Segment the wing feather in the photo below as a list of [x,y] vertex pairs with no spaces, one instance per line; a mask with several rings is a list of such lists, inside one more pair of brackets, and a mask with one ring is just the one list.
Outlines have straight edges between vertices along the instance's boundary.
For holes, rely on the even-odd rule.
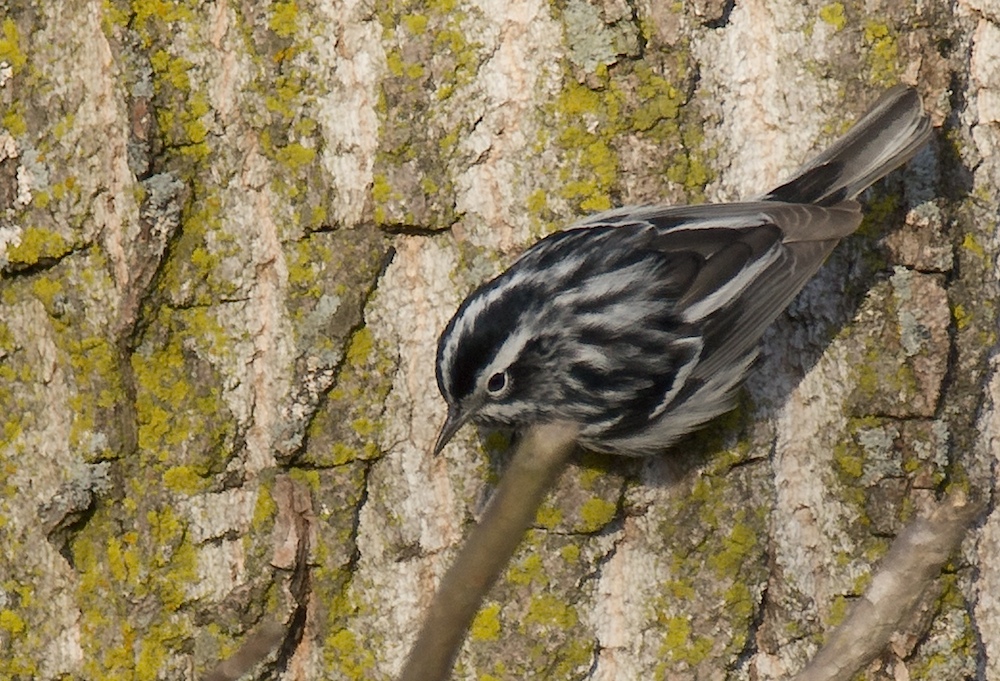
[[[653,206],[613,210],[587,219],[581,227],[616,226],[626,232],[648,226],[654,235],[649,247],[676,257],[684,254],[689,265],[678,282],[688,282],[676,301],[677,316],[685,322],[698,325],[704,342],[697,365],[683,376],[693,391],[713,380],[713,376],[731,365],[744,366],[756,348],[762,334],[820,267],[841,238],[855,231],[862,219],[859,203],[849,200],[829,206],[762,201],[731,204],[673,207]],[[678,386],[673,385],[669,397],[678,397]],[[697,271],[692,275],[689,263],[697,264]]]

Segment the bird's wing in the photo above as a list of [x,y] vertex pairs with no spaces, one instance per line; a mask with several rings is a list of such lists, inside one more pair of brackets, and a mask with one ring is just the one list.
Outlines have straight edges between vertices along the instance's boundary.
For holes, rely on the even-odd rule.
[[761,201],[757,202],[666,208],[653,206],[614,210],[588,219],[580,226],[615,225],[648,225],[655,235],[651,240],[657,250],[675,255],[687,252],[697,256],[701,264],[678,300],[677,311],[686,322],[699,326],[705,342],[698,365],[688,380],[706,380],[727,364],[742,362],[747,354],[753,352],[761,335],[820,267],[841,238],[855,231],[862,218],[859,205],[852,200],[829,206]]

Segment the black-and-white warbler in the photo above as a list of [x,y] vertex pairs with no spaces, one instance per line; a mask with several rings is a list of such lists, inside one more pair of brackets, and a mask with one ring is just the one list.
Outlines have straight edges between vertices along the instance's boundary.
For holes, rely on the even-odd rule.
[[912,157],[930,136],[931,124],[914,89],[898,86],[888,91],[838,142],[800,169],[790,181],[751,202],[677,207],[648,206],[620,208],[591,216],[534,244],[511,267],[467,296],[439,338],[436,367],[437,381],[449,413],[435,445],[436,454],[468,420],[491,427],[525,427],[536,423],[560,420],[578,424],[580,443],[591,450],[631,455],[653,454],[733,406],[734,394],[756,357],[760,336],[822,264],[838,242],[857,228],[863,216],[854,197]]

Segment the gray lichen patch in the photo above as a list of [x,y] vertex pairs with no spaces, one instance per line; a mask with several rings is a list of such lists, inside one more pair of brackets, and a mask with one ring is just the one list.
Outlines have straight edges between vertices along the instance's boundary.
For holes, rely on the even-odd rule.
[[469,148],[467,140],[483,114],[472,87],[481,70],[491,57],[490,43],[496,42],[497,35],[479,35],[490,26],[480,11],[472,7],[458,8],[454,2],[439,2],[424,6],[402,2],[392,3],[380,13],[388,73],[381,83],[378,112],[381,124],[372,191],[375,220],[379,225],[431,229],[449,227],[455,219],[454,186],[456,169],[467,165],[479,153]]
[[878,286],[859,313],[859,322],[852,330],[854,341],[859,344],[855,369],[857,381],[850,404],[852,413],[861,416],[870,414],[900,417],[931,417],[935,414],[948,364],[951,347],[949,332],[951,317],[946,293],[938,277],[898,268],[889,283]]
[[489,599],[473,623],[459,665],[467,675],[502,674],[517,677],[531,676],[541,670],[555,678],[575,678],[592,667],[599,646],[592,623],[586,617],[598,595],[594,579],[578,582],[573,578],[581,569],[613,551],[610,536],[564,535],[540,529],[530,531],[505,572],[490,593]]
[[[374,432],[386,390],[377,386],[388,381],[392,364],[377,360],[370,333],[362,326],[362,313],[388,255],[386,242],[378,231],[367,225],[356,228],[314,233],[288,245],[289,314],[299,355],[295,362],[295,383],[290,410],[296,415],[288,429],[289,442],[301,442],[304,436],[310,439],[304,456],[311,462],[332,460],[343,464],[346,454],[333,455],[333,450],[345,447],[357,452],[375,440]],[[308,432],[304,434],[300,417],[312,420]]]
[[954,255],[952,246],[948,238],[944,217],[939,207],[933,203],[924,203],[908,213],[904,225],[887,236],[886,244],[893,259],[902,265],[924,272],[950,272],[954,265]]
[[[4,348],[5,389],[0,392],[9,401],[4,411],[9,424],[37,418],[38,414],[49,413],[50,404],[62,404],[69,416],[69,430],[45,446],[52,446],[57,442],[71,450],[73,458],[91,461],[119,457],[132,439],[127,409],[123,404],[127,399],[122,372],[122,358],[114,336],[116,291],[104,268],[106,262],[99,251],[87,250],[43,271],[2,282],[4,303],[11,307],[5,321],[8,348]],[[57,397],[51,393],[32,408],[30,400],[59,387],[67,392]],[[17,443],[16,434],[25,429],[8,425],[9,444]],[[74,285],[80,278],[88,278],[90,285],[83,287]]]
[[592,73],[600,65],[607,66],[614,63],[621,56],[632,58],[639,56],[640,28],[634,21],[632,8],[624,1],[607,3],[602,6],[576,0],[571,0],[566,6],[562,16],[565,29],[565,41],[569,48],[567,58],[585,73]]
[[324,466],[338,466],[351,461],[375,458],[380,454],[383,439],[385,400],[391,387],[390,377],[396,365],[393,355],[383,346],[377,346],[368,330],[362,327],[351,338],[342,363],[334,378],[334,386],[323,401],[308,430],[306,447],[300,458],[303,463]]
[[598,668],[610,671],[623,664],[635,678],[709,674],[721,659],[734,663],[752,638],[755,618],[766,578],[768,509],[766,499],[768,467],[760,461],[731,470],[723,466],[700,472],[665,462],[653,464],[641,478],[642,484],[630,491],[623,530],[616,538],[616,549],[600,570],[597,608],[613,619],[597,623],[601,645],[609,650],[599,655]]

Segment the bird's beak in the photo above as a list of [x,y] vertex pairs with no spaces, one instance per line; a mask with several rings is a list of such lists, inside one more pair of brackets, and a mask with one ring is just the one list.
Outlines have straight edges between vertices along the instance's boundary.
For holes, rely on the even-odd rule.
[[469,418],[472,412],[471,410],[462,411],[458,406],[449,408],[447,419],[439,431],[433,451],[433,455],[437,456],[462,426]]

